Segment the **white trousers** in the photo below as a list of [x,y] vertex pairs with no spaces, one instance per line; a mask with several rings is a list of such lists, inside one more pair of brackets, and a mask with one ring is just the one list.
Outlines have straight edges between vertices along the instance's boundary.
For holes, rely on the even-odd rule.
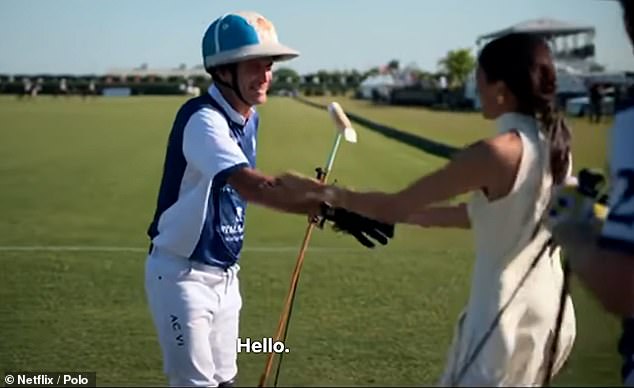
[[225,271],[221,269],[190,261],[185,258],[172,256],[155,248],[147,258],[145,270],[145,285],[148,302],[162,351],[164,371],[171,386],[216,386],[235,377],[237,373],[237,345],[239,322],[239,315],[242,304],[237,274],[240,268],[237,264]]

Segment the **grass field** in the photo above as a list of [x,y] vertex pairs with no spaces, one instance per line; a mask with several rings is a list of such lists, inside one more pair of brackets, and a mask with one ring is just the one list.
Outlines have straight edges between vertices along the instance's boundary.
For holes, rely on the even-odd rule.
[[[96,371],[99,385],[164,385],[160,351],[145,302],[143,272],[147,242],[145,231],[153,213],[167,136],[174,114],[184,97],[143,97],[88,100],[43,98],[29,103],[3,96],[0,100],[0,301],[0,370],[65,371]],[[442,369],[456,317],[466,300],[473,255],[470,232],[454,230],[426,230],[398,226],[396,238],[389,246],[371,251],[360,246],[351,238],[325,230],[315,233],[305,262],[287,344],[292,351],[285,356],[279,384],[295,386],[433,385]],[[241,337],[258,338],[273,336],[305,225],[305,217],[286,215],[251,206],[247,218],[246,250],[241,259],[241,286],[244,303],[241,319]],[[325,162],[335,129],[325,112],[286,98],[272,98],[261,110],[258,167],[273,174],[292,169],[308,174]],[[396,190],[417,177],[443,164],[445,160],[358,126],[359,144],[341,146],[332,177],[350,187]],[[569,363],[554,383],[558,385],[619,385],[617,349],[618,322],[602,312],[594,300],[577,286],[574,290],[579,336]],[[474,113],[443,113],[414,108],[372,107],[367,103],[340,98],[344,108],[376,121],[459,147],[494,132],[492,124]],[[605,164],[605,134],[610,123],[592,127],[582,120],[571,120],[575,133],[575,166]],[[256,385],[267,355],[241,353],[239,383],[246,386]]]

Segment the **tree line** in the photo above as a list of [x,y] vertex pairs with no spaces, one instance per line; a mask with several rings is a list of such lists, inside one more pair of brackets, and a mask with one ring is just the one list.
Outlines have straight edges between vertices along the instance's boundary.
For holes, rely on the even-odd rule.
[[449,52],[438,61],[438,71],[434,72],[427,71],[411,66],[402,67],[399,61],[395,59],[391,60],[384,66],[377,66],[363,72],[355,69],[340,71],[334,71],[320,70],[316,72],[301,75],[290,67],[280,67],[274,70],[271,92],[275,93],[281,91],[299,91],[309,95],[328,93],[333,95],[344,94],[352,90],[356,90],[365,79],[381,74],[388,74],[398,77],[407,77],[410,83],[423,82],[438,82],[442,76],[446,79],[448,89],[462,87],[475,67],[476,59],[469,48],[460,48]]

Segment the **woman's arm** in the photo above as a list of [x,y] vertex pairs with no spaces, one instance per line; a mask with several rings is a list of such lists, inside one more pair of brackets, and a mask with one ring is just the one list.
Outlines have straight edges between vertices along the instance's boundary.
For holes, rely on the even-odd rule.
[[471,227],[471,225],[467,210],[466,204],[463,203],[456,206],[448,206],[428,207],[419,212],[410,214],[409,218],[403,223],[425,227],[434,227],[457,228],[467,229]]
[[277,178],[272,189],[282,191],[287,199],[292,202],[313,199],[326,202],[335,207],[341,207],[373,219],[387,223],[405,223],[411,215],[422,211],[431,204],[447,200],[464,193],[480,189],[484,190],[489,199],[496,199],[510,193],[521,160],[522,144],[518,134],[512,131],[489,139],[478,142],[457,153],[450,162],[440,169],[417,180],[404,189],[396,193],[374,192],[357,192],[336,186],[324,185],[315,180],[291,174],[285,174]]
[[450,199],[458,195],[475,190],[483,189],[491,200],[506,195],[512,188],[521,159],[522,145],[518,134],[511,132],[489,139],[480,141],[457,153],[452,160],[440,169],[419,179],[404,189],[396,193],[368,192],[362,193],[331,186],[323,186],[320,199],[330,203],[387,223],[405,223],[410,215],[422,211],[431,204]]

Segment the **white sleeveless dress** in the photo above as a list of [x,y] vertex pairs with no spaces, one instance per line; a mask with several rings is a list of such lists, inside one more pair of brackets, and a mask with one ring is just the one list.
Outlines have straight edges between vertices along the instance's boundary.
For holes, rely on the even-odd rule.
[[[559,298],[564,276],[559,258],[559,250],[546,250],[515,295],[518,285],[550,236],[543,228],[534,236],[540,218],[547,207],[552,185],[549,162],[548,141],[539,130],[537,121],[532,117],[516,113],[506,113],[496,120],[499,133],[516,130],[522,138],[522,154],[520,166],[511,192],[503,198],[490,202],[481,191],[474,193],[468,205],[468,210],[475,238],[476,255],[468,304],[459,319],[445,369],[439,383],[443,386],[538,386],[543,379],[559,306]],[[553,373],[557,373],[570,354],[577,333],[572,302],[568,297]],[[480,351],[475,350],[489,330],[491,334]],[[511,298],[497,325],[494,321],[499,312]],[[478,352],[468,368],[464,368],[475,353]]]

